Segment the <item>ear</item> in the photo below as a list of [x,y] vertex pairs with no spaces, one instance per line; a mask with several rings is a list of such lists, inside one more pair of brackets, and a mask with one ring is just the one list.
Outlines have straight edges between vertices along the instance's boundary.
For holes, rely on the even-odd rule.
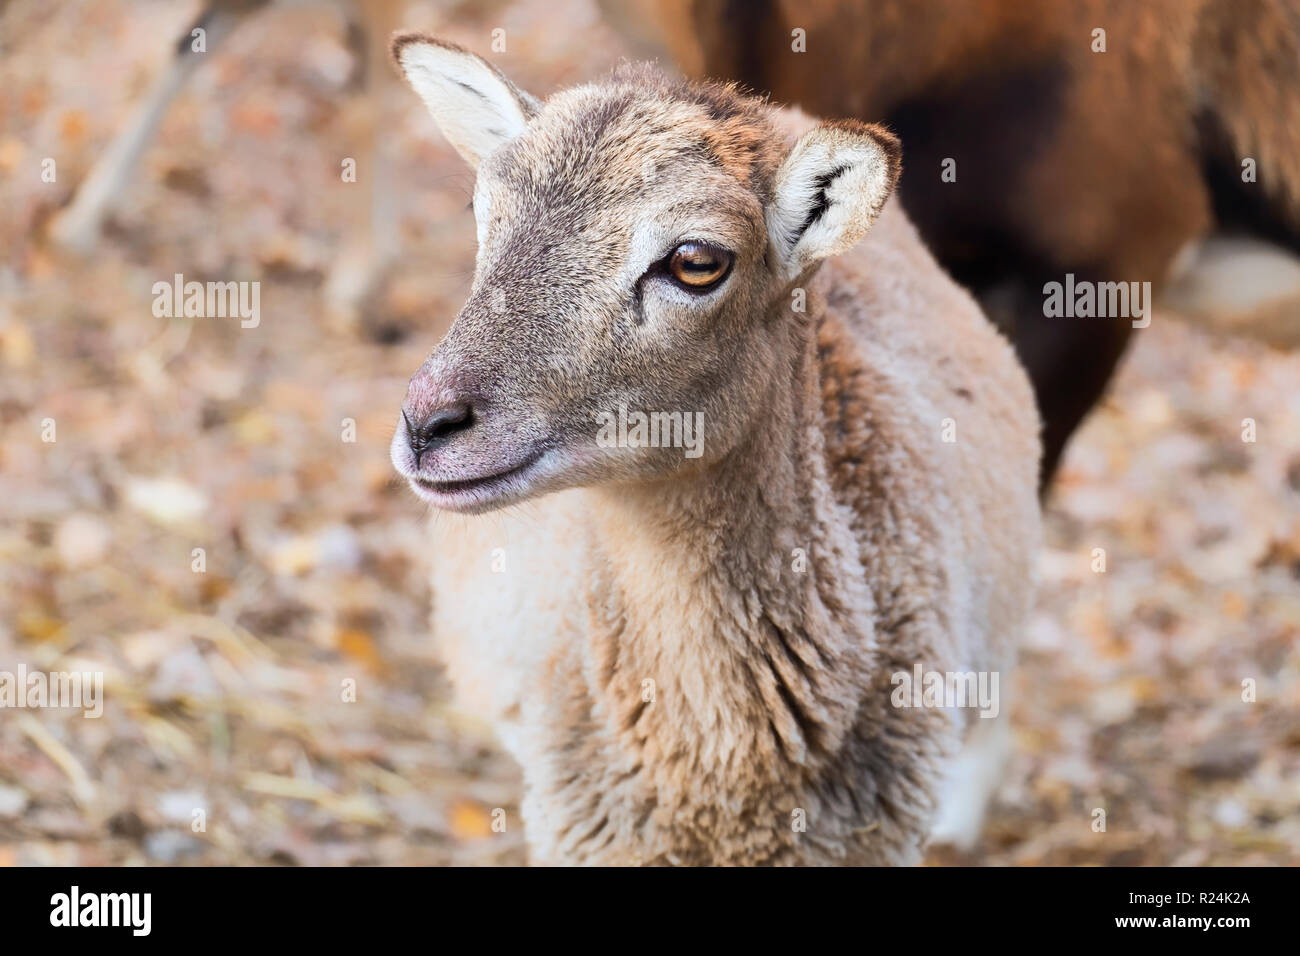
[[785,267],[786,276],[792,279],[817,260],[846,251],[865,235],[894,188],[901,170],[901,145],[896,137],[881,126],[851,121],[819,124],[800,138],[777,173],[773,197],[766,214],[770,239]]
[[454,44],[417,33],[398,33],[392,40],[391,51],[394,63],[426,105],[442,132],[472,168],[477,168],[480,162],[501,145],[518,135],[540,108],[538,101],[518,88],[493,66],[477,55]]

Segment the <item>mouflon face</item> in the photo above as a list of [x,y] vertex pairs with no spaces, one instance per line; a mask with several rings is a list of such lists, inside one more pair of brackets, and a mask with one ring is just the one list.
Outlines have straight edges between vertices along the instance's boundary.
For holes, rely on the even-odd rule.
[[866,232],[894,185],[900,166],[897,140],[880,128],[847,121],[815,127],[791,148],[770,121],[768,106],[729,87],[671,81],[647,67],[624,67],[606,81],[559,92],[543,103],[521,91],[480,57],[442,41],[406,33],[393,43],[393,58],[447,137],[477,173],[473,204],[479,247],[471,294],[446,336],[411,381],[391,450],[394,464],[422,498],[450,511],[481,512],[564,487],[660,478],[718,461],[761,421],[770,390],[789,383],[790,324],[805,319],[790,309],[790,290],[823,258],[848,248]]

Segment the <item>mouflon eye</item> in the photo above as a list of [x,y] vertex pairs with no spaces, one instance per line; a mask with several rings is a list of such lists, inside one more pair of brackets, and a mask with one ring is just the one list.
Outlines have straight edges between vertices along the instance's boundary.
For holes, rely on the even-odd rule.
[[668,273],[678,282],[692,291],[704,291],[716,285],[728,274],[734,257],[727,251],[698,242],[686,242],[677,247],[668,259]]

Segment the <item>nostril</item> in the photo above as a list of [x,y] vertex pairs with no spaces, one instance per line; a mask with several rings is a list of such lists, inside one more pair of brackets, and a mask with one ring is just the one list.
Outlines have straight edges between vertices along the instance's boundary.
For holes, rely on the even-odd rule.
[[427,441],[432,441],[440,437],[468,428],[472,423],[473,414],[470,406],[466,403],[453,406],[436,411],[424,425],[422,429]]
[[418,458],[433,443],[456,432],[468,429],[473,423],[474,418],[471,406],[467,403],[458,403],[437,409],[418,425],[403,411],[407,427],[410,446]]

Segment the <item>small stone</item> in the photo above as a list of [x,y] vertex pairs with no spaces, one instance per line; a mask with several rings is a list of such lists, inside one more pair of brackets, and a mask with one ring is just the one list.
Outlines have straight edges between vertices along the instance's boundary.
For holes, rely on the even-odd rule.
[[200,490],[177,478],[136,479],[132,478],[127,484],[125,491],[128,505],[160,524],[167,526],[183,526],[199,519],[208,508],[208,500]]
[[144,848],[147,856],[153,861],[166,864],[176,863],[186,857],[201,855],[204,844],[188,834],[171,830],[158,830],[150,833],[144,841]]
[[325,568],[338,571],[353,571],[361,564],[362,553],[358,537],[354,530],[346,525],[336,524],[322,530],[317,537],[317,548],[320,565]]
[[27,807],[29,800],[28,793],[20,788],[0,785],[0,819],[14,819],[20,816]]
[[1233,829],[1239,829],[1244,827],[1249,823],[1250,817],[1248,811],[1238,800],[1226,799],[1219,802],[1215,807],[1212,814],[1215,822],[1221,826]]
[[160,815],[169,822],[190,825],[194,819],[194,810],[206,808],[207,804],[203,794],[195,790],[176,790],[165,792],[159,795],[156,802]]
[[55,531],[53,543],[63,568],[72,569],[90,566],[100,562],[107,552],[111,537],[111,530],[108,524],[96,515],[85,513],[75,513],[63,519]]

